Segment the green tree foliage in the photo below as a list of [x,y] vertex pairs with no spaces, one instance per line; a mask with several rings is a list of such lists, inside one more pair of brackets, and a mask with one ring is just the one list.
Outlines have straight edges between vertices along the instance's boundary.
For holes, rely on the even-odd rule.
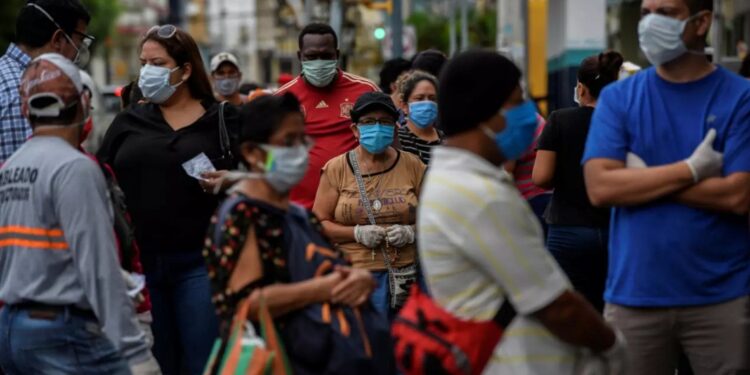
[[[81,0],[93,17],[88,27],[89,33],[97,38],[97,44],[100,46],[113,31],[115,23],[120,11],[119,1],[115,0]],[[9,43],[14,40],[16,19],[21,8],[26,4],[26,0],[0,0],[0,54],[4,53]]]
[[[417,36],[418,50],[423,50],[433,48],[448,52],[449,48],[449,23],[446,17],[435,15],[434,13],[414,12],[405,22],[412,25],[416,28]],[[471,9],[468,14],[469,24],[469,40],[471,47],[494,47],[496,38],[496,14],[494,10],[490,10],[481,12]],[[460,18],[457,13],[456,18],[456,27],[457,39],[460,40]]]
[[9,43],[14,40],[16,19],[20,9],[25,4],[26,0],[0,0],[0,55],[4,53]]
[[88,32],[96,38],[97,42],[95,48],[103,46],[106,40],[112,33],[116,24],[117,18],[120,13],[121,8],[118,0],[81,0],[84,5],[88,10],[92,17],[90,24],[88,26]]
[[434,48],[443,51],[448,51],[449,47],[449,31],[447,18],[433,14],[421,12],[414,12],[406,21],[406,23],[414,26],[417,33],[417,47],[419,51]]

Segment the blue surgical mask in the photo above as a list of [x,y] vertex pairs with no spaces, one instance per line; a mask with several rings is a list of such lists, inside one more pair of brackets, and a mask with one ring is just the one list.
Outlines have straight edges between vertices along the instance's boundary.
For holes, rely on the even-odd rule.
[[689,51],[688,50],[682,38],[686,24],[697,16],[697,14],[685,20],[680,20],[670,17],[654,13],[650,13],[641,19],[638,26],[639,42],[640,47],[650,63],[656,66],[662,65],[678,58]]
[[181,67],[176,67],[173,69],[146,64],[141,69],[138,84],[145,98],[151,102],[157,104],[161,104],[167,101],[174,93],[182,81],[174,85],[170,84],[170,74]]
[[506,126],[503,131],[497,133],[486,127],[481,127],[486,135],[494,140],[507,160],[518,160],[533,142],[537,126],[537,114],[534,102],[529,100],[520,105],[513,108],[502,113],[505,118]]
[[337,74],[337,60],[311,60],[302,62],[302,72],[306,81],[312,85],[320,88],[328,86],[333,80]]
[[381,154],[393,143],[394,137],[394,125],[385,125],[378,123],[371,125],[357,125],[360,135],[359,143],[371,154]]
[[437,117],[437,104],[433,101],[427,100],[423,101],[413,102],[409,103],[409,118],[413,124],[420,128],[425,128],[433,124]]

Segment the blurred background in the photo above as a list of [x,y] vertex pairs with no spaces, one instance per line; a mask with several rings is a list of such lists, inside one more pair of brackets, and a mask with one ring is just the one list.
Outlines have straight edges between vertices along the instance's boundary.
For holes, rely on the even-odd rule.
[[[137,47],[141,35],[153,25],[169,23],[177,25],[191,33],[199,44],[206,62],[217,52],[230,51],[239,58],[245,81],[273,88],[282,74],[298,75],[300,66],[296,56],[298,33],[305,24],[314,21],[330,23],[339,34],[343,69],[376,80],[382,61],[399,56],[409,59],[423,49],[436,48],[449,55],[468,48],[496,49],[510,55],[524,69],[526,89],[545,111],[571,105],[576,69],[583,58],[609,48],[621,51],[629,61],[642,66],[648,65],[637,47],[637,25],[640,14],[640,0],[82,0],[94,17],[88,29],[97,39],[88,71],[104,97],[104,106],[111,105],[114,109],[120,102],[106,99],[116,96],[118,88],[137,78],[139,68]],[[747,51],[746,41],[750,38],[750,0],[715,0],[715,18],[710,50],[715,60],[736,70]],[[15,16],[26,0],[1,0],[0,5],[0,47],[3,51],[13,39]]]

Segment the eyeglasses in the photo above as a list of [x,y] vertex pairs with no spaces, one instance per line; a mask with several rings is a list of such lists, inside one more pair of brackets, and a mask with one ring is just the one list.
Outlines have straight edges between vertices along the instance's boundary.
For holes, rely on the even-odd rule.
[[168,39],[174,36],[177,31],[177,27],[168,23],[167,25],[162,25],[160,26],[158,25],[151,27],[145,36],[149,36],[155,32],[158,37],[164,39]]
[[363,118],[359,120],[358,124],[367,126],[370,125],[382,124],[383,125],[390,125],[395,126],[396,122],[393,118],[389,117],[385,117],[383,118]]
[[91,47],[95,40],[95,37],[92,36],[87,34],[82,33],[78,31],[73,31],[74,34],[78,34],[81,35],[82,39],[82,44],[86,46],[87,47]]
[[[25,6],[35,8],[43,14],[50,21],[59,29],[65,32],[65,31],[54,19],[48,12],[41,7],[34,3],[30,3]],[[92,45],[95,40],[93,36],[74,30],[72,34],[78,34],[82,36],[82,44],[88,48]]]

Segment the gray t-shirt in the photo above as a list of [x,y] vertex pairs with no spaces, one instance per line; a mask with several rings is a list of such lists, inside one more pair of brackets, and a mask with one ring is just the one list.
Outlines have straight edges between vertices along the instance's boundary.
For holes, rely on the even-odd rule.
[[0,167],[0,300],[9,305],[30,302],[52,305],[74,305],[80,308],[92,310],[97,317],[104,333],[127,360],[137,363],[150,354],[144,334],[138,326],[132,301],[127,295],[125,283],[120,270],[113,227],[113,216],[105,181],[101,171],[95,163],[60,137],[38,136],[29,140]]

